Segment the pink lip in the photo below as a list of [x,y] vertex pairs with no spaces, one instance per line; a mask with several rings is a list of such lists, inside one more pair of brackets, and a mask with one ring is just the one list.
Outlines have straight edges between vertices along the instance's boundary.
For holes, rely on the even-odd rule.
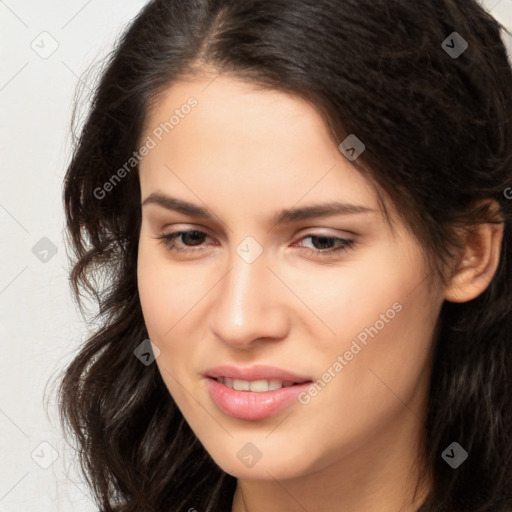
[[278,389],[264,392],[240,391],[232,389],[212,378],[208,377],[206,379],[210,396],[219,409],[226,414],[235,418],[246,420],[258,420],[266,418],[280,411],[295,402],[296,404],[299,393],[306,391],[312,382],[308,382]]
[[[227,365],[213,367],[205,373],[208,389],[211,398],[220,410],[230,416],[245,420],[257,420],[266,418],[276,413],[297,401],[297,396],[309,387],[313,379],[308,376],[302,376],[280,368],[262,365],[255,365],[245,368]],[[217,381],[219,377],[251,381],[262,380],[278,380],[297,383],[294,385],[264,392],[242,391],[235,390]]]
[[227,365],[221,365],[210,369],[205,372],[205,376],[214,378],[225,377],[236,379],[252,381],[259,380],[270,380],[272,379],[284,381],[291,381],[295,383],[302,383],[312,381],[311,376],[301,376],[280,368],[263,365],[254,365],[246,368]]

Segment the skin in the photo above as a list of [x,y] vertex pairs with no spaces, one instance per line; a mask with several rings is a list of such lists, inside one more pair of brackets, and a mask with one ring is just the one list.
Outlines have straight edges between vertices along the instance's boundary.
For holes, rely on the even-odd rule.
[[[259,90],[230,76],[204,76],[173,84],[150,110],[141,140],[193,95],[199,103],[140,163],[141,202],[156,191],[208,208],[214,220],[200,219],[153,204],[143,205],[138,258],[138,282],[141,303],[149,336],[160,352],[156,362],[167,388],[195,434],[221,469],[239,478],[231,512],[285,511],[406,512],[416,510],[431,485],[431,478],[424,479],[413,504],[412,499],[418,471],[416,460],[422,449],[422,434],[431,368],[433,331],[443,300],[468,301],[486,288],[498,264],[501,228],[487,225],[469,239],[448,286],[441,286],[425,265],[424,251],[389,203],[393,231],[379,208],[374,187],[361,176],[339,150],[326,125],[310,103],[279,92]],[[218,364],[251,365],[257,363],[273,365],[319,379],[365,328],[372,326],[397,302],[402,309],[350,360],[308,404],[297,403],[264,420],[249,421],[233,418],[220,411],[210,397],[202,374]],[[317,218],[276,226],[270,219],[280,209],[338,200],[366,207],[370,212]],[[200,238],[180,237],[174,242],[191,253],[171,252],[157,237],[182,230],[197,230],[206,234]],[[336,239],[321,245],[312,235],[354,239],[354,246],[324,258],[313,251],[338,246]],[[248,235],[253,237],[264,252],[249,264],[235,250]],[[246,467],[236,454],[249,441],[263,454],[254,467]]]

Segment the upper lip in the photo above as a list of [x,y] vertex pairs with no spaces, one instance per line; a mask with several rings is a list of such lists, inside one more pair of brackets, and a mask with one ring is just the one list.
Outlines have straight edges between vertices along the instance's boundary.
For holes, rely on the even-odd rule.
[[296,374],[287,370],[276,367],[264,365],[255,365],[248,367],[241,367],[229,365],[221,365],[209,369],[205,372],[205,376],[213,378],[225,377],[234,379],[251,381],[260,380],[273,380],[290,381],[296,383],[302,383],[311,381],[311,377]]

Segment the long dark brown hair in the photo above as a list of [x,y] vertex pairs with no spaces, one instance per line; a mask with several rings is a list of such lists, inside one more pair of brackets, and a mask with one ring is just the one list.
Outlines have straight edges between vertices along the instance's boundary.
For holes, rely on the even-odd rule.
[[[434,476],[433,487],[419,512],[511,512],[512,504],[512,72],[499,30],[506,30],[475,0],[152,0],[140,12],[117,43],[100,78],[88,113],[77,137],[63,190],[68,240],[74,262],[69,280],[80,309],[86,294],[98,305],[93,331],[63,375],[59,390],[59,405],[66,434],[75,441],[81,465],[101,512],[176,512],[194,509],[200,512],[230,512],[237,479],[220,469],[197,439],[171,397],[155,364],[145,366],[134,355],[134,350],[147,336],[137,288],[137,252],[141,218],[140,191],[137,165],[105,194],[98,192],[137,151],[149,109],[162,92],[179,79],[205,72],[226,73],[267,89],[287,92],[311,102],[322,116],[339,144],[350,134],[355,134],[367,147],[353,164],[387,196],[420,242],[432,267],[444,282],[443,270],[461,247],[460,228],[486,222],[505,223],[499,266],[489,286],[480,296],[466,303],[443,303],[439,319],[424,435],[426,449],[425,464]],[[442,459],[442,452],[455,441],[469,453],[468,459],[455,470]],[[493,198],[501,208],[498,216],[476,203]],[[449,52],[455,38],[468,44],[459,56]]]

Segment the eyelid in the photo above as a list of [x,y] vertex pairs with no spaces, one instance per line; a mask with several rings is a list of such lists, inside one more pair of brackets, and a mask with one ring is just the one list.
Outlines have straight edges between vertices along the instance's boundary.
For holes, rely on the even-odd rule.
[[[298,233],[294,235],[292,244],[295,244],[299,242],[307,236],[315,237],[319,237],[323,236],[332,238],[345,239],[350,239],[356,242],[359,237],[356,233],[346,230],[340,233],[339,231],[335,232],[330,231],[331,228],[310,227],[308,228],[304,228]],[[179,227],[167,233],[164,228],[159,234],[159,237],[169,236],[173,234],[190,232],[191,231],[196,231],[207,236],[207,237],[211,239],[217,238],[209,233],[209,229],[202,226],[198,227],[190,224],[183,228]],[[199,247],[197,250],[201,250]]]
[[[322,226],[316,226],[313,225],[301,228],[293,237],[302,237],[306,235],[330,236],[334,237],[345,238],[349,237],[353,238],[359,235],[353,231]],[[199,225],[183,223],[177,223],[179,224],[165,225],[159,232],[160,235],[188,231],[198,231],[203,233],[212,238],[218,237],[218,235],[212,235],[210,228],[203,225]],[[173,230],[168,233],[164,232],[167,226],[172,226]],[[223,234],[220,238],[224,238]]]
[[301,229],[296,236],[301,237],[308,235],[313,235],[330,237],[345,238],[354,238],[358,237],[357,233],[349,230],[343,229],[330,228],[324,227],[311,226],[306,228]]

